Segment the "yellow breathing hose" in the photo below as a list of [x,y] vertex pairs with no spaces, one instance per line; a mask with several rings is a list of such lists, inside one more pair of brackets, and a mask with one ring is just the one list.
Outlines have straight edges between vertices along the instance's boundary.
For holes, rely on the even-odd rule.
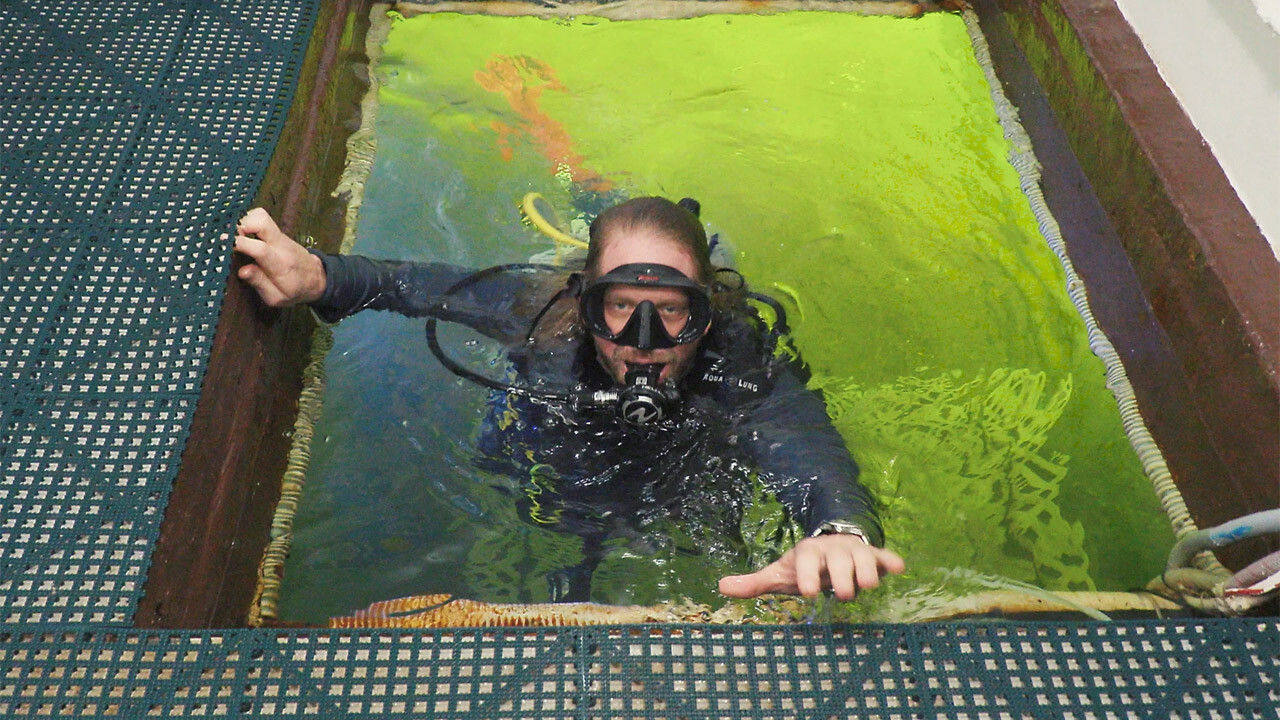
[[[521,203],[521,210],[525,217],[541,232],[559,244],[584,249],[588,249],[588,244],[571,236],[560,229],[547,216],[554,218],[554,211],[539,192],[531,192],[525,195]],[[538,207],[539,200],[549,211],[545,214]]]

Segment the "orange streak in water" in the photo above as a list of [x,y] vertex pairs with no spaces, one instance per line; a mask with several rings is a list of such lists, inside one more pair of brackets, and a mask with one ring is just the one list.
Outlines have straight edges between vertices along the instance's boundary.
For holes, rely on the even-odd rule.
[[[571,137],[561,124],[540,109],[539,102],[545,91],[569,92],[558,79],[553,69],[541,61],[527,56],[507,56],[497,55],[487,63],[485,70],[475,72],[475,80],[486,91],[503,94],[512,109],[523,121],[521,129],[530,136],[543,155],[551,161],[553,174],[567,168],[572,180],[590,191],[605,192],[613,187],[610,182],[585,166],[585,158],[573,150]],[[496,120],[490,125],[498,135],[498,148],[504,160],[510,160],[513,156],[511,140],[521,130]]]

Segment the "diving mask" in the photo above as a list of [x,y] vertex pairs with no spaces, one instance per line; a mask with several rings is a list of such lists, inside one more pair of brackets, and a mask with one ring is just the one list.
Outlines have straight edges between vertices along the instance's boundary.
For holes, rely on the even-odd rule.
[[[591,333],[607,341],[644,350],[668,348],[697,341],[706,331],[712,316],[710,297],[704,287],[671,266],[651,263],[633,263],[621,266],[584,284],[579,298],[581,318]],[[676,291],[670,300],[661,300],[657,303],[632,289],[644,290],[658,288]]]

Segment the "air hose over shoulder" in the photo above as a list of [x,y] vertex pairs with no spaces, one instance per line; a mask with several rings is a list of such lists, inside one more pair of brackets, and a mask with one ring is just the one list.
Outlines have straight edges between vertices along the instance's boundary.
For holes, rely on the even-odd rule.
[[[446,369],[461,377],[486,388],[544,402],[563,404],[578,412],[586,410],[615,410],[620,418],[629,425],[639,427],[653,425],[669,418],[680,401],[679,392],[673,387],[659,383],[662,365],[634,365],[627,371],[624,387],[594,390],[577,387],[558,390],[531,387],[522,383],[500,381],[469,369],[449,356],[440,345],[437,328],[438,318],[433,313],[424,324],[429,349]],[[562,268],[528,263],[495,266],[479,271],[463,279],[445,291],[440,302],[439,312],[447,311],[451,300],[467,289],[484,280],[504,272],[535,270],[562,273]],[[533,319],[525,340],[531,342],[538,323],[555,302],[575,296],[576,280],[571,277],[568,286],[555,295]]]
[[[490,389],[553,402],[575,404],[575,392],[553,392],[500,381],[471,370],[454,360],[445,353],[439,341],[437,329],[438,318],[433,314],[426,319],[425,331],[429,349],[444,367],[460,377]],[[445,291],[439,304],[440,311],[448,309],[450,300],[457,297],[461,292],[489,278],[504,272],[527,270],[562,272],[559,267],[527,263],[513,263],[486,268],[464,278]]]

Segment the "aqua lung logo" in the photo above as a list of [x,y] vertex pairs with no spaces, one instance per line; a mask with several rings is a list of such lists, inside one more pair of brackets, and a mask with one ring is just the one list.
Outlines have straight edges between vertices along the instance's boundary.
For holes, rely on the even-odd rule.
[[745,380],[738,377],[724,375],[714,372],[707,372],[702,377],[703,381],[713,383],[719,383],[731,388],[739,388],[746,389],[754,393],[762,392],[758,383]]
[[625,421],[634,425],[646,425],[661,420],[663,413],[650,398],[634,398],[624,402],[622,406],[622,416]]

